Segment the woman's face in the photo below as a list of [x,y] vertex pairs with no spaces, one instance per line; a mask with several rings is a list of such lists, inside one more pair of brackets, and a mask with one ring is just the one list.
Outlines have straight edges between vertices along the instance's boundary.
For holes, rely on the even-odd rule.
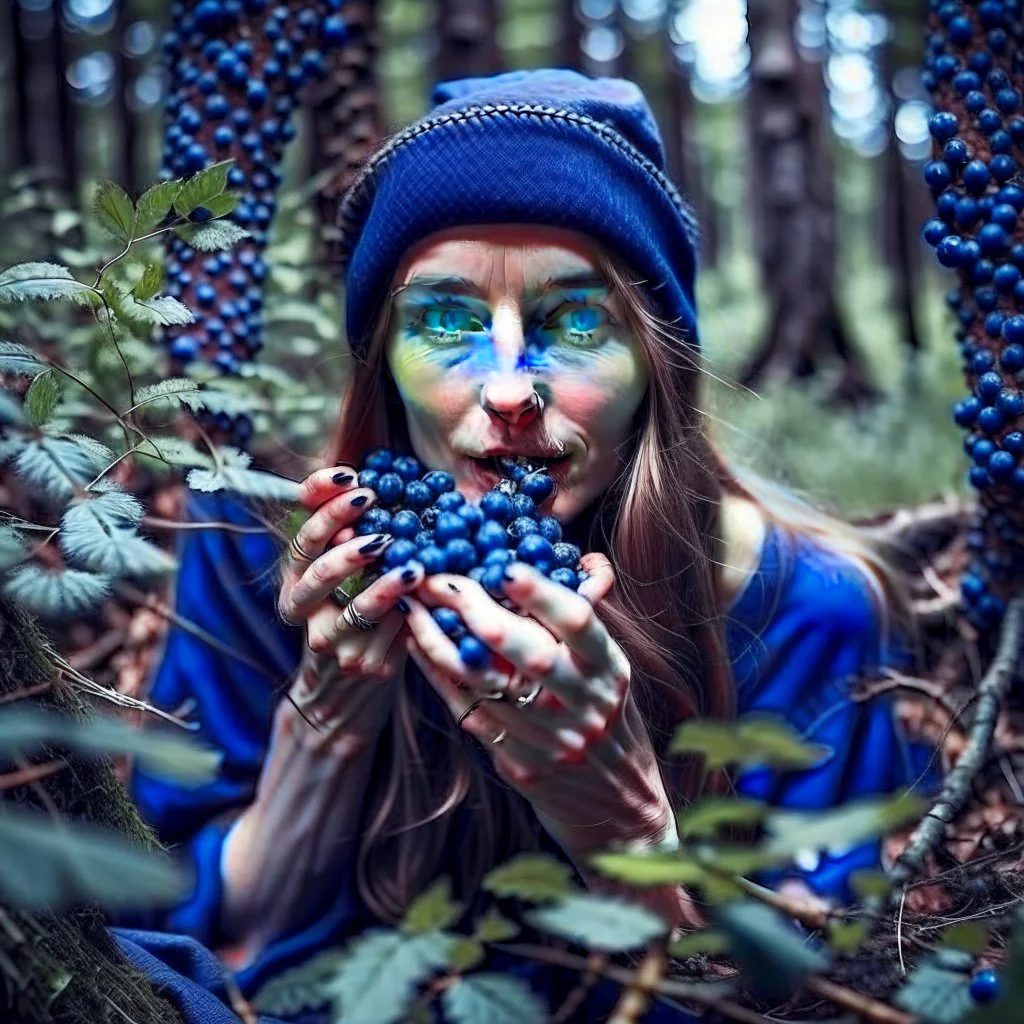
[[[639,344],[624,325],[621,305],[596,269],[585,236],[568,230],[522,224],[454,228],[434,234],[409,250],[395,274],[392,290],[392,323],[386,359],[403,401],[413,450],[423,464],[452,473],[458,489],[473,502],[493,487],[500,477],[493,456],[518,454],[549,463],[558,488],[544,509],[568,522],[609,486],[620,469],[616,448],[626,437],[647,387],[649,373]],[[532,392],[542,397],[540,412]]]

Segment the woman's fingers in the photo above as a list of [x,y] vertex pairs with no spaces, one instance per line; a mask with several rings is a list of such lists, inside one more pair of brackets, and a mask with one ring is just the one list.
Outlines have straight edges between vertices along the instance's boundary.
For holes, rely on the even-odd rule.
[[282,588],[279,600],[279,611],[286,621],[298,621],[308,616],[313,609],[327,598],[343,582],[364,568],[383,553],[394,540],[388,533],[357,537],[329,550],[314,560],[290,586]]
[[580,563],[581,567],[590,575],[579,587],[577,593],[587,599],[592,606],[597,607],[612,590],[615,580],[614,573],[610,561],[602,552],[592,552],[582,556]]
[[[353,598],[349,607],[354,609],[358,617],[373,622],[378,622],[390,611],[394,608],[400,598],[416,588],[423,580],[425,573],[423,565],[416,561],[412,561],[390,570]],[[353,630],[343,611],[336,619],[337,628],[358,633],[367,631]]]
[[300,485],[299,503],[312,512],[342,490],[351,490],[358,486],[357,479],[357,470],[347,465],[340,465],[315,471],[305,478]]

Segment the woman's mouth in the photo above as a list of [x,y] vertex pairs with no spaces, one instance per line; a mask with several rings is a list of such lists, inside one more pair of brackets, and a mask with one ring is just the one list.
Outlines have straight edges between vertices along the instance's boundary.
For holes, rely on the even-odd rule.
[[556,483],[564,486],[572,461],[572,453],[557,457],[520,454],[505,454],[479,457],[475,456],[466,456],[467,460],[472,466],[478,478],[487,481],[489,487],[493,487],[501,479],[511,476],[514,468],[518,466],[530,472],[542,471],[551,477]]

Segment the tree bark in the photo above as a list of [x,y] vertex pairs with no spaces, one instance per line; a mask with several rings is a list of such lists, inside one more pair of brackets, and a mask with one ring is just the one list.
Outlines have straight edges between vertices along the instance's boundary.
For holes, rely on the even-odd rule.
[[488,76],[504,70],[503,57],[498,46],[496,32],[499,19],[499,0],[438,0],[436,11],[436,34],[438,46],[434,69],[436,82],[465,77]]
[[835,297],[836,248],[834,198],[824,89],[819,66],[802,58],[792,35],[799,6],[796,0],[749,0],[748,11],[751,75],[748,107],[751,167],[758,169],[750,184],[757,256],[770,309],[769,327],[759,349],[737,375],[746,387],[772,380],[808,376],[818,371],[827,345],[842,362],[842,373],[834,397],[853,402],[873,395],[861,362],[848,338]]

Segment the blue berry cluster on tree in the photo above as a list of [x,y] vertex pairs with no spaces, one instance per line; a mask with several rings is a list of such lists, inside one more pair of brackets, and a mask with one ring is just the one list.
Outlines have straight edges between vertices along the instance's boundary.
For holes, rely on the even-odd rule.
[[[243,362],[256,356],[263,344],[262,306],[267,268],[263,258],[281,179],[280,164],[285,146],[295,135],[294,115],[305,87],[327,75],[327,54],[347,43],[353,31],[342,10],[342,0],[318,0],[273,4],[263,0],[179,0],[171,5],[172,28],[164,39],[164,55],[171,72],[160,177],[168,179],[192,174],[215,162],[233,158],[228,185],[241,197],[229,217],[251,235],[229,252],[204,255],[179,238],[172,239],[166,271],[170,292],[195,311],[196,324],[166,332],[172,373],[194,359],[207,360],[226,374],[236,374]],[[253,428],[247,416],[232,418],[221,412],[207,424],[229,433],[234,443],[246,444]],[[199,209],[192,219],[202,221],[204,211]]]
[[[561,524],[552,516],[539,515],[539,506],[554,492],[555,484],[543,470],[507,459],[502,466],[507,475],[476,504],[470,503],[455,488],[454,478],[444,470],[424,473],[417,459],[381,448],[368,454],[362,464],[358,484],[376,491],[378,502],[361,516],[356,527],[357,535],[390,534],[395,539],[371,569],[369,577],[415,560],[423,565],[427,575],[446,573],[466,575],[480,583],[495,598],[506,603],[503,592],[505,566],[517,561],[528,563],[557,583],[575,591],[588,575],[580,567],[581,548],[563,540]],[[432,614],[444,632],[457,642],[461,657],[469,668],[483,669],[490,663],[491,652],[467,630],[457,613],[447,608],[436,608]]]
[[981,512],[967,539],[972,558],[961,582],[967,618],[984,632],[1001,622],[1008,596],[1024,574],[1024,463],[1024,390],[1024,233],[1021,222],[1024,194],[1019,155],[1024,145],[1024,106],[1020,89],[1024,64],[1020,0],[931,0],[923,79],[933,95],[937,111],[930,120],[934,158],[924,167],[924,177],[935,199],[937,216],[925,225],[924,236],[943,266],[956,270],[960,284],[946,298],[959,320],[957,335],[970,395],[954,406],[954,420],[966,430],[965,450],[971,461],[970,483],[980,494]]

